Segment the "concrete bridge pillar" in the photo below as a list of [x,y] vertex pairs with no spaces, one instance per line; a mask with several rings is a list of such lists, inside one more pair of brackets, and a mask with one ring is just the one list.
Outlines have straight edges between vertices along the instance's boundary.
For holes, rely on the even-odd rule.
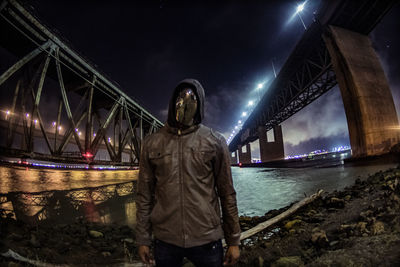
[[231,163],[232,165],[237,164],[238,160],[237,159],[238,153],[236,149],[234,152],[231,152]]
[[273,128],[274,137],[274,141],[270,142],[268,140],[266,128],[265,126],[259,126],[258,131],[260,151],[261,162],[267,162],[277,160],[284,159],[284,151],[283,140],[282,129],[281,125],[278,125]]
[[251,163],[251,148],[249,143],[243,147],[240,145],[238,146],[239,158],[239,163]]
[[341,92],[347,119],[352,150],[352,156],[357,158],[366,156],[377,155],[389,152],[391,147],[400,141],[400,137],[399,124],[391,92],[381,64],[368,36],[348,30],[334,26],[329,26],[327,31],[323,37],[332,60],[333,66]]

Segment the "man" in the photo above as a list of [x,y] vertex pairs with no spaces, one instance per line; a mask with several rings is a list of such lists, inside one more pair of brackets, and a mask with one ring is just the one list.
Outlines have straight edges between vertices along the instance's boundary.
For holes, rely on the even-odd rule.
[[[199,82],[193,79],[186,79],[178,84],[173,93],[169,104],[168,119],[167,124],[156,133],[149,136],[143,141],[139,169],[138,192],[136,201],[137,209],[137,217],[136,238],[141,260],[146,264],[154,264],[149,248],[153,234],[155,238],[154,249],[155,262],[157,266],[181,266],[183,258],[187,258],[197,266],[212,266],[231,265],[235,264],[239,257],[239,246],[240,231],[236,201],[236,195],[233,185],[231,174],[229,152],[224,137],[201,124],[204,114],[204,90]],[[224,261],[221,238],[225,237],[228,248]],[[220,204],[222,208],[222,224],[221,213]]]

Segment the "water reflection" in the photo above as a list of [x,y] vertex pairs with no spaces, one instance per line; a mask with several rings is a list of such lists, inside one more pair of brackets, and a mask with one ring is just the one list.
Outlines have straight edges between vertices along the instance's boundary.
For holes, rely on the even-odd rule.
[[78,188],[103,186],[102,185],[121,183],[136,180],[138,175],[138,170],[109,170],[105,171],[91,170],[68,170],[46,169],[40,169],[17,167],[10,167],[0,166],[0,193],[5,193],[18,191],[27,192],[36,192],[56,190],[68,190]]
[[91,222],[107,223],[116,223],[134,225],[136,220],[135,219],[136,207],[134,202],[136,190],[136,180],[124,183],[112,184],[95,187],[78,188],[69,190],[56,190],[36,192],[11,192],[4,194],[0,194],[0,208],[5,216],[9,216],[22,221],[32,224],[36,224],[40,222],[53,223],[70,223],[75,221],[78,217],[82,217]]

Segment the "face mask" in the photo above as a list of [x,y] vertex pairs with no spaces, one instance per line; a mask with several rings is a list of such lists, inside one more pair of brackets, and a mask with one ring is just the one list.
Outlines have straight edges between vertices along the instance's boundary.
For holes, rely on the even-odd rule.
[[193,120],[197,110],[197,98],[193,90],[189,88],[186,88],[180,92],[176,100],[175,106],[176,116],[176,121],[185,126],[189,126],[193,125]]

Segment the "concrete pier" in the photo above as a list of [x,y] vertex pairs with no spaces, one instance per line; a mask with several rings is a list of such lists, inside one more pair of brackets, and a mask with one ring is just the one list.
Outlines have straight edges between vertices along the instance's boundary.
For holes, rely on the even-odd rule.
[[238,146],[239,162],[239,163],[243,163],[248,164],[246,163],[251,163],[251,148],[249,143],[248,142],[245,146],[245,151],[243,151],[243,147],[242,146]]
[[391,92],[381,64],[368,36],[341,28],[333,26],[329,26],[328,31],[323,36],[332,60],[333,67],[336,74],[342,96],[347,119],[352,150],[352,155],[354,158],[381,154],[389,152],[391,147],[400,141],[400,135],[399,124]]
[[271,161],[284,159],[284,151],[283,140],[282,129],[281,125],[278,125],[273,128],[274,137],[274,141],[270,142],[269,141],[267,135],[266,127],[265,126],[261,126],[258,128],[258,132],[260,148],[260,152],[261,162],[267,162]]

